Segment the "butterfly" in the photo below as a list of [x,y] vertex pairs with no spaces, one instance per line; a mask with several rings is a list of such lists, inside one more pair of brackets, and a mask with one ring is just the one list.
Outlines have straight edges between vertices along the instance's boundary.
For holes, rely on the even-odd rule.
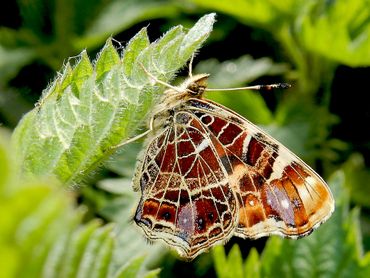
[[133,186],[136,191],[141,191],[141,197],[133,219],[149,240],[161,240],[177,250],[180,256],[190,260],[215,245],[224,243],[233,236],[255,239],[266,236],[275,235],[291,238],[298,238],[308,235],[322,223],[328,219],[334,210],[334,200],[326,183],[305,163],[280,143],[243,117],[217,103],[203,98],[204,92],[208,90],[207,85],[208,73],[191,76],[178,88],[157,80],[149,72],[148,74],[157,82],[169,87],[164,93],[162,100],[156,107],[147,132],[146,148],[141,154],[133,181]]

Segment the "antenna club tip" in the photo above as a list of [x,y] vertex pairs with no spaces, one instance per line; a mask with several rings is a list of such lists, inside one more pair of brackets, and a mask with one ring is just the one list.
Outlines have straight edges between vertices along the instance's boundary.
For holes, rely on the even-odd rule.
[[290,84],[286,83],[279,83],[278,86],[278,88],[285,89],[291,88],[292,86]]

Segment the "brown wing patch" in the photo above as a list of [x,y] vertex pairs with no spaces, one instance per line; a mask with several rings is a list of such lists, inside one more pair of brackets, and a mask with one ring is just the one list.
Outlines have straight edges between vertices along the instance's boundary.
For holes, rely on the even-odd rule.
[[[142,195],[134,219],[137,224],[142,228],[149,239],[162,239],[168,243],[177,247],[180,253],[191,259],[217,242],[226,240],[231,236],[236,224],[234,220],[237,216],[237,206],[234,194],[228,183],[227,175],[218,156],[216,148],[203,128],[203,124],[191,114],[179,112],[174,117],[174,123],[166,130],[165,134],[153,139],[148,146],[144,161],[140,167],[140,184]],[[169,140],[173,136],[173,140]]]
[[223,160],[229,162],[228,176],[230,185],[237,197],[239,209],[239,223],[234,234],[243,237],[256,238],[273,234],[277,234],[294,238],[307,235],[330,216],[334,208],[334,202],[327,185],[316,173],[297,157],[275,140],[266,135],[251,123],[223,107],[207,101],[208,106],[206,110],[202,108],[204,100],[192,100],[189,110],[193,112],[207,128],[207,132],[216,138],[215,145],[219,144],[226,155]]
[[225,241],[234,234],[241,237],[256,238],[273,234],[296,238],[306,235],[330,217],[334,209],[334,201],[327,185],[313,170],[283,146],[245,119],[224,107],[206,100],[190,98],[172,107],[170,115],[156,135],[151,138],[134,180],[134,189],[141,189],[141,198],[134,219],[150,240],[160,239],[177,249],[179,253],[187,259],[191,259],[216,244]]

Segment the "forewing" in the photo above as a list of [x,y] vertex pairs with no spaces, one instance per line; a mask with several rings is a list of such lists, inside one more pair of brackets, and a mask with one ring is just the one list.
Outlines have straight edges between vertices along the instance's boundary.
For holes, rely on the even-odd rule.
[[182,256],[191,259],[217,242],[223,242],[231,236],[236,227],[237,211],[236,199],[228,181],[227,174],[220,159],[223,155],[223,148],[213,145],[212,139],[208,135],[202,124],[193,114],[177,111],[173,117],[172,123],[162,132],[150,140],[142,162],[137,171],[137,176],[134,180],[134,184],[141,189],[142,195],[135,216],[136,223],[142,228],[149,239],[161,239],[176,247]]
[[210,136],[214,136],[223,149],[226,156],[222,158],[223,166],[228,172],[230,186],[235,193],[238,200],[239,222],[234,235],[243,237],[254,238],[275,234],[294,238],[307,235],[323,222],[328,219],[334,209],[334,201],[327,185],[313,170],[281,144],[254,125],[239,115],[211,101],[196,99],[192,99],[183,105],[202,122]]

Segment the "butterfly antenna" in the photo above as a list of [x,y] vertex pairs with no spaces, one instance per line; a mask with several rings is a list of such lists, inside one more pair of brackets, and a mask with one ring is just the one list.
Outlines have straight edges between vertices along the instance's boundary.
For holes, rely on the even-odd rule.
[[193,53],[190,59],[188,68],[189,70],[189,77],[190,79],[193,75],[192,74],[192,68],[194,57],[194,53]]
[[244,87],[228,88],[206,88],[205,91],[229,91],[248,90],[263,90],[282,89],[286,89],[291,87],[291,85],[287,83],[275,83],[277,84],[260,85],[248,86]]
[[139,64],[147,75],[151,78],[154,84],[157,83],[162,85],[166,87],[176,91],[177,92],[182,92],[178,90],[180,89],[176,87],[169,84],[165,82],[160,80],[157,78],[146,69],[143,64],[139,62]]

